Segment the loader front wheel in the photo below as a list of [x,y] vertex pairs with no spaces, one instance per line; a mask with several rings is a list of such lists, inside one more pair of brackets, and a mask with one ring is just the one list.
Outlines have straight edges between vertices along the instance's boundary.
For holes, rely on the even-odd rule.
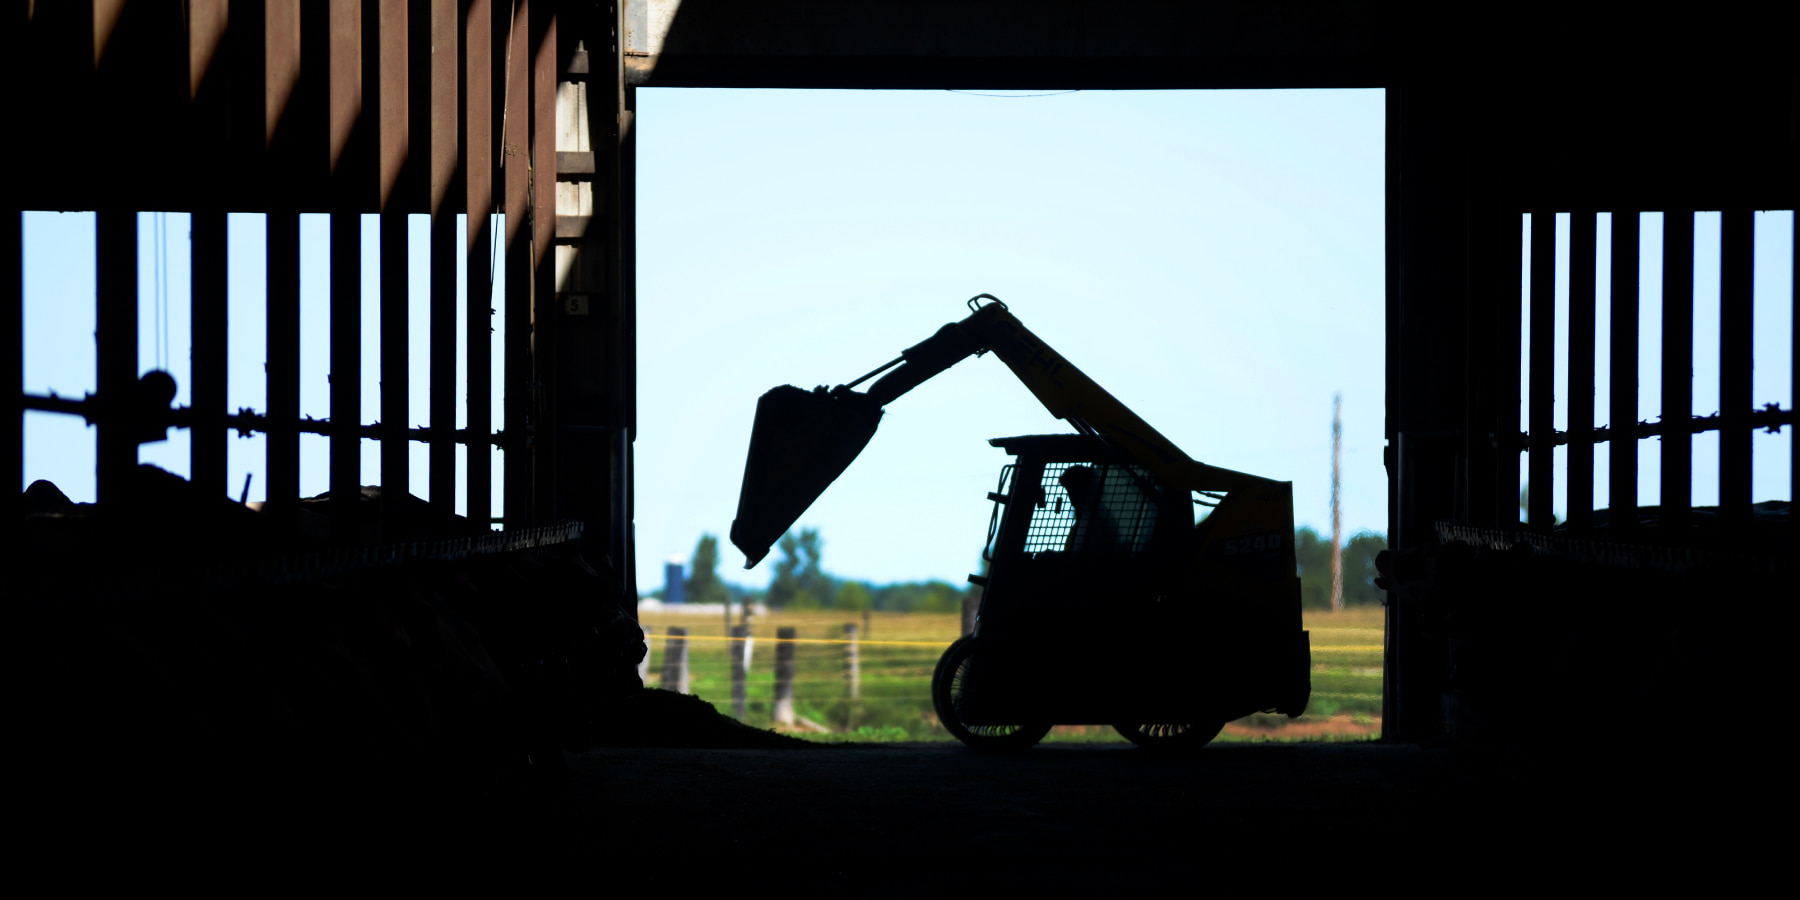
[[1123,736],[1138,746],[1159,751],[1186,752],[1198,749],[1208,743],[1222,731],[1224,722],[1209,724],[1117,724],[1113,727]]
[[994,753],[1017,753],[1028,749],[1044,737],[1050,729],[1050,723],[1039,723],[1015,725],[966,725],[961,715],[979,663],[977,652],[978,644],[975,636],[965,636],[952,644],[939,661],[932,680],[933,703],[940,721],[950,733],[963,743],[977,750]]

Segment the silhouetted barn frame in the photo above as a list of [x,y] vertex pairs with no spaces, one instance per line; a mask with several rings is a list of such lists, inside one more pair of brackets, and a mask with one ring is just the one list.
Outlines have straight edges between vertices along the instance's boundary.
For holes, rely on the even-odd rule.
[[[1503,532],[1550,528],[1550,453],[1531,454],[1532,509],[1519,523],[1519,452],[1568,443],[1571,499],[1593,495],[1593,455],[1607,445],[1614,507],[1635,505],[1636,440],[1660,438],[1666,515],[1679,525],[1688,506],[1693,433],[1721,431],[1721,517],[1748,518],[1751,431],[1792,423],[1792,410],[1759,410],[1749,382],[1751,211],[1795,208],[1797,63],[1777,4],[1713,7],[1660,18],[1624,2],[1459,7],[1367,0],[1107,4],[1018,0],[628,0],[620,5],[532,0],[91,2],[15,5],[5,35],[15,157],[0,238],[7,366],[22,373],[20,209],[98,210],[98,393],[101,400],[127,395],[136,370],[135,214],[143,209],[193,212],[193,407],[176,415],[193,433],[193,481],[224,492],[227,428],[268,432],[270,498],[297,494],[300,430],[330,434],[332,490],[358,484],[357,441],[377,437],[388,496],[407,491],[406,441],[429,441],[433,503],[451,503],[455,444],[504,446],[507,528],[583,520],[588,550],[609,553],[630,590],[635,381],[632,118],[635,86],[839,88],[1385,88],[1387,93],[1387,447],[1391,545],[1406,549],[1436,542],[1439,521]],[[1625,432],[1593,431],[1593,327],[1614,343],[1611,422],[1636,421],[1635,318],[1593,323],[1594,214],[1614,212],[1615,311],[1635,298],[1634,212],[1666,212],[1663,398],[1680,416]],[[453,397],[435,390],[428,410],[407,409],[407,331],[429,329],[434,384],[453,383],[456,241],[466,242],[470,285],[490,279],[486,212],[505,212],[507,344],[498,362],[479,338],[462,348],[471,374],[504,365],[506,433],[492,433],[488,395],[471,391],[468,429],[453,430]],[[225,217],[229,211],[269,215],[269,407],[258,416],[227,416],[224,399]],[[332,424],[301,421],[298,402],[298,214],[332,214]],[[1691,420],[1692,211],[1723,210],[1722,412],[1711,420]],[[1445,646],[1390,611],[1384,725],[1387,737],[1408,740],[1440,734]],[[20,472],[24,408],[79,412],[97,421],[99,501],[122,502],[135,452],[127,421],[100,405],[21,395],[0,436],[5,465]],[[1521,334],[1521,216],[1572,213],[1572,337],[1549,327],[1549,245],[1533,245],[1531,334]],[[405,322],[405,215],[432,215],[430,323]],[[359,296],[357,237],[362,213],[382,214],[381,297]],[[360,372],[353,325],[363,302],[382,306],[381,373]],[[1553,433],[1547,400],[1564,389],[1571,405],[1570,432]],[[1549,348],[1571,337],[1568,384],[1554,385]],[[358,383],[379,374],[381,409],[358,409]],[[488,483],[487,454],[470,452],[467,484]],[[1521,375],[1532,385],[1528,429],[1519,432]],[[469,490],[470,517],[488,518],[484,491]],[[1570,527],[1592,524],[1584,504],[1570,500]],[[1521,374],[1519,351],[1528,337],[1532,370]],[[471,289],[470,322],[489,304]]]

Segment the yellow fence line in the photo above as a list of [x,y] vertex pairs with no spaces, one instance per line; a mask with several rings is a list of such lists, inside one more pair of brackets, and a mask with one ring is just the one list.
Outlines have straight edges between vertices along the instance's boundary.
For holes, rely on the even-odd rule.
[[[861,645],[912,646],[948,647],[951,641],[880,641],[860,639],[854,642]],[[747,637],[735,637],[700,635],[673,636],[666,634],[646,634],[646,641],[658,638],[680,637],[685,640],[694,641],[741,641],[755,639],[755,635]],[[773,637],[765,634],[761,636],[764,640],[780,642],[822,644],[848,644],[853,642],[845,639],[810,639]]]
[[[866,646],[911,646],[948,647],[950,642],[944,641],[893,641],[859,640],[853,643]],[[1315,645],[1310,646],[1313,651],[1368,652],[1385,650],[1383,645]],[[844,639],[818,639],[784,638],[762,635],[763,640],[778,642],[845,645],[854,642]],[[723,642],[753,640],[758,636],[736,637],[705,635],[683,635],[682,639],[690,641],[716,641]],[[667,639],[674,636],[666,634],[646,634],[646,641],[658,638]]]

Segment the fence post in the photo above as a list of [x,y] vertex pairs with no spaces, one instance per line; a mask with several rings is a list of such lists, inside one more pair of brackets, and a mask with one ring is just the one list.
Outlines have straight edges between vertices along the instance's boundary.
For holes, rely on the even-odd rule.
[[686,639],[687,631],[685,627],[670,626],[667,630],[663,663],[661,687],[666,690],[670,690],[683,694],[689,693],[689,674]]
[[650,660],[651,638],[653,631],[653,627],[641,626],[644,636],[644,646],[645,652],[643,658],[637,663],[637,672],[641,685],[647,681]]
[[858,626],[853,623],[846,623],[843,627],[846,642],[845,647],[845,660],[848,697],[853,700],[859,698],[860,690],[860,681],[858,639]]
[[738,625],[731,628],[730,656],[731,693],[733,716],[740,720],[746,719],[746,687],[749,659],[749,625]]
[[795,669],[796,645],[794,641],[797,630],[793,627],[779,627],[777,633],[775,668],[774,719],[777,725],[791,727],[795,725],[795,718],[793,694]]

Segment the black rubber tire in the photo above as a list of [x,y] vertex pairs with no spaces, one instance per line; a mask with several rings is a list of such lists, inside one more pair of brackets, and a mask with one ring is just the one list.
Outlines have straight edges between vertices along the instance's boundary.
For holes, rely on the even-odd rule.
[[1174,725],[1141,725],[1117,724],[1113,726],[1120,734],[1138,746],[1159,751],[1184,752],[1196,750],[1206,745],[1221,732],[1224,722],[1207,725],[1194,724]]
[[978,646],[974,636],[965,636],[952,644],[939,660],[932,680],[932,699],[940,721],[951,734],[966,745],[980,751],[994,753],[1016,753],[1025,751],[1040,741],[1051,730],[1049,722],[1020,725],[965,725],[958,714],[968,673]]

